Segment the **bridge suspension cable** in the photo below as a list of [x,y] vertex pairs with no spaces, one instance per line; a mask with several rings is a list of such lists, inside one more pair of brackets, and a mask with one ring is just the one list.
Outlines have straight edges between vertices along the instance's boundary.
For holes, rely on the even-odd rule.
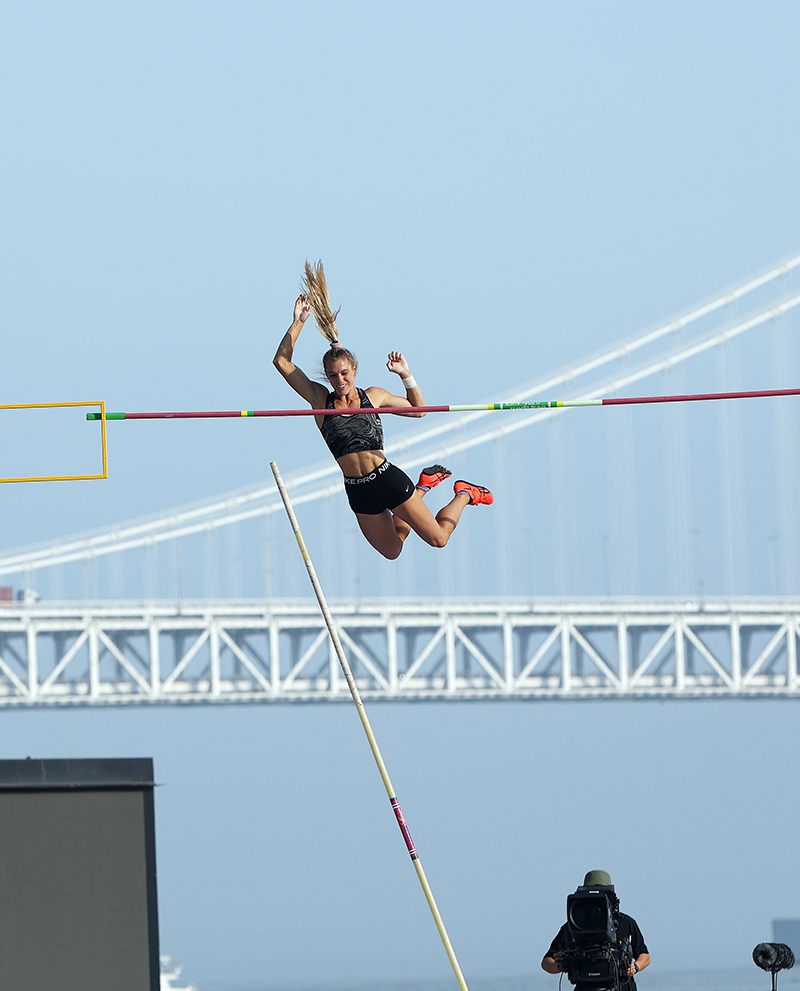
[[[410,469],[508,435],[562,412],[567,405],[595,405],[604,396],[692,358],[782,315],[800,304],[800,293],[794,293],[759,309],[747,316],[643,362],[636,368],[586,387],[559,406],[533,404],[512,419],[484,429],[474,422],[490,412],[488,403],[484,410],[464,413],[427,428],[408,431],[386,446],[387,455],[404,454],[404,465]],[[0,576],[82,560],[178,538],[203,531],[210,526],[223,526],[274,513],[281,507],[272,481],[225,493],[205,501],[177,507],[169,511],[33,546],[9,550],[0,556]],[[530,397],[551,391],[690,324],[800,265],[800,252],[757,275],[753,276],[664,322],[534,382],[509,391],[505,402],[518,405]],[[296,505],[319,500],[340,490],[338,465],[328,461],[288,474],[286,481]],[[455,442],[452,438],[456,428],[470,424],[472,429]],[[446,443],[422,447],[447,431]]]

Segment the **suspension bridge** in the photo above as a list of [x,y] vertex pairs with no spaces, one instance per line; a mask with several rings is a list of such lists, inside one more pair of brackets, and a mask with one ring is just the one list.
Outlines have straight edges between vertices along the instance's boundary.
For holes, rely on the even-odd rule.
[[[797,397],[787,396],[722,403],[701,415],[684,407],[653,411],[572,409],[645,387],[649,394],[686,394],[695,381],[706,394],[712,378],[718,392],[793,391],[798,383],[793,315],[800,302],[800,252],[643,331],[486,403],[405,429],[391,422],[386,454],[410,472],[433,462],[457,463],[464,452],[487,461],[486,473],[512,480],[491,513],[473,520],[443,554],[411,543],[398,562],[386,564],[361,544],[341,493],[338,468],[331,460],[284,473],[324,583],[336,581],[334,611],[364,698],[386,700],[796,696],[798,690],[796,651],[800,617],[795,509],[800,492]],[[0,706],[336,701],[348,697],[297,562],[274,483],[270,480],[148,516],[0,554]],[[659,587],[659,594],[640,595],[640,586]],[[543,486],[536,466],[549,464]],[[111,422],[108,431],[137,428]]]

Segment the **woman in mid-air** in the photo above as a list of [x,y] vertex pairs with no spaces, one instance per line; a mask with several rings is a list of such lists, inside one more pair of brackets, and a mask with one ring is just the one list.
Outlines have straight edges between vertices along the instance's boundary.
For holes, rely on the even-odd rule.
[[[396,560],[411,529],[432,547],[445,547],[466,505],[492,504],[493,497],[489,489],[460,480],[454,483],[454,498],[434,516],[422,500],[426,493],[452,474],[444,466],[436,465],[423,469],[416,486],[406,474],[386,460],[383,450],[383,434],[380,413],[315,416],[316,422],[329,448],[343,472],[348,501],[367,540],[384,557]],[[402,353],[390,352],[386,368],[400,377],[406,393],[403,399],[379,387],[359,388],[354,384],[358,367],[354,355],[338,343],[338,332],[329,299],[321,262],[313,268],[306,263],[305,291],[295,302],[293,322],[279,345],[272,363],[296,392],[315,409],[347,409],[424,406],[423,396]],[[313,309],[320,330],[331,344],[323,359],[323,369],[331,389],[309,379],[292,361],[296,340]],[[410,410],[402,415],[418,417],[426,414]]]

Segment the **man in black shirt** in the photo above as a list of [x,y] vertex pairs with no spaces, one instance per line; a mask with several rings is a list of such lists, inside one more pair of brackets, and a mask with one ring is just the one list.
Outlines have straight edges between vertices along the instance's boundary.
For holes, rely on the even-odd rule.
[[[619,912],[616,918],[616,933],[618,945],[624,944],[629,938],[633,958],[625,975],[620,975],[618,987],[623,991],[636,991],[634,976],[650,964],[651,958],[638,925],[633,918]],[[563,973],[562,959],[570,944],[570,936],[566,922],[556,936],[542,961],[542,967],[547,973],[558,974]],[[590,871],[584,878],[584,887],[613,889],[610,876],[604,871]],[[578,982],[575,986],[577,991],[602,991],[598,984]]]

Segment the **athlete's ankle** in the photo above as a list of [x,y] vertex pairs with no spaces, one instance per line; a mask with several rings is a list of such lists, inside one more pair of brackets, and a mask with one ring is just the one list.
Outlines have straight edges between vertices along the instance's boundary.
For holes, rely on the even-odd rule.
[[441,465],[437,464],[423,469],[419,477],[416,487],[421,490],[423,494],[453,474],[448,469]]
[[494,497],[488,488],[470,483],[463,480],[457,480],[454,484],[454,491],[456,496],[463,495],[467,497],[469,505],[491,505],[494,501]]

